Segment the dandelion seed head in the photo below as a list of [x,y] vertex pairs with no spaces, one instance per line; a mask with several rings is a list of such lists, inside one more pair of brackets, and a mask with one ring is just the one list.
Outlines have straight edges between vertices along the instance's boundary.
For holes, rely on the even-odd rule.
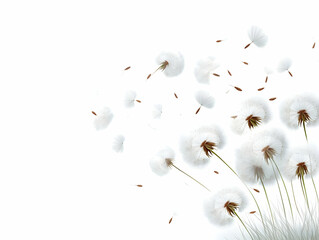
[[136,97],[137,95],[135,91],[127,91],[125,95],[124,102],[125,107],[130,108],[134,106],[135,105]]
[[162,64],[166,62],[169,63],[164,67],[166,68],[162,69],[164,73],[167,77],[173,77],[177,76],[182,73],[182,72],[184,68],[184,60],[183,56],[179,53],[169,52],[161,52],[156,59],[156,63],[160,65],[164,65]]
[[109,108],[107,107],[105,107],[99,111],[95,113],[96,115],[94,117],[94,125],[97,131],[98,130],[102,130],[108,127],[108,126],[111,122],[113,118],[113,114]]
[[174,152],[170,147],[166,147],[161,150],[152,158],[151,157],[150,164],[151,170],[156,174],[160,176],[166,175],[170,170],[171,166],[171,165],[174,161],[175,157],[175,153]]
[[278,68],[278,72],[281,72],[288,71],[292,65],[292,60],[288,58],[284,59],[279,63]]
[[212,56],[199,61],[198,62],[194,70],[194,74],[197,81],[200,83],[208,84],[209,83],[211,78],[212,78],[212,74],[219,66],[219,65]]
[[195,98],[200,105],[207,108],[212,108],[214,105],[214,99],[209,92],[201,90],[199,91],[197,91],[195,95]]
[[267,44],[268,40],[268,38],[266,34],[264,33],[262,29],[256,26],[253,26],[249,29],[248,34],[248,35],[252,43],[259,47],[263,47]]

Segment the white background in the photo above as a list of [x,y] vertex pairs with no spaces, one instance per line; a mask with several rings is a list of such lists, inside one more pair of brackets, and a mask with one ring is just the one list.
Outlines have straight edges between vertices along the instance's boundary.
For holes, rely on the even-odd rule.
[[[241,185],[215,158],[205,169],[194,169],[184,164],[178,149],[179,135],[204,123],[215,123],[221,126],[227,136],[227,146],[218,153],[234,166],[234,152],[243,139],[231,133],[228,122],[237,102],[251,95],[259,95],[265,98],[277,97],[276,101],[269,103],[273,114],[273,120],[269,126],[281,128],[289,134],[290,145],[295,146],[305,142],[302,130],[292,131],[281,125],[278,116],[278,105],[282,99],[296,93],[309,92],[318,93],[319,19],[317,1],[221,1],[94,1],[12,1],[0,1],[0,104],[1,108],[0,131],[0,239],[169,239],[216,239],[228,229],[220,229],[208,223],[202,212],[202,200],[206,195],[206,191],[176,171],[160,179],[149,170],[148,160],[161,146],[168,145],[174,148],[177,154],[176,164],[214,190],[227,185]],[[146,82],[146,76],[156,69],[155,58],[163,50],[179,50],[185,56],[185,70],[178,78],[167,78],[159,72]],[[197,83],[193,74],[194,65],[200,58],[214,55],[221,65],[217,71],[222,77],[212,81],[209,87]],[[293,79],[286,73],[271,75],[266,89],[262,93],[255,90],[264,86],[265,66],[276,68],[278,62],[287,56],[293,60],[292,69]],[[265,48],[250,47],[244,51],[243,46],[249,43],[247,31],[251,25],[261,26],[270,38]],[[115,117],[107,129],[97,132],[94,128],[92,110],[96,111],[103,106],[111,107]],[[198,115],[194,114],[198,106],[193,97],[195,90],[205,88],[215,96],[215,106],[212,110],[202,109]],[[135,90],[142,103],[129,110],[123,107],[123,96],[127,90]],[[112,150],[113,137],[118,134],[126,135],[124,154],[115,154]],[[154,103],[163,103],[163,117],[161,121],[152,120],[151,111]],[[318,142],[319,128],[312,128],[309,132],[309,141]],[[242,87],[243,92],[231,91],[225,94],[230,84]],[[233,78],[227,75],[226,69],[232,70]],[[317,40],[317,48],[312,49],[313,42]],[[137,188],[134,184],[143,184],[143,188]],[[129,71],[122,71],[128,66],[132,66]],[[213,174],[213,170],[218,170],[220,175]],[[220,39],[226,39],[221,43],[215,43]],[[180,97],[175,100],[174,91]],[[172,224],[167,223],[173,215]],[[240,62],[245,60],[249,65],[245,65]],[[251,207],[247,211],[256,210]]]

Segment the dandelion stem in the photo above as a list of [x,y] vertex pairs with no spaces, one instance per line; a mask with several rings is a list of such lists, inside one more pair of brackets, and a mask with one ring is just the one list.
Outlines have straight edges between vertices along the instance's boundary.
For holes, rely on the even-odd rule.
[[303,121],[303,127],[305,135],[306,140],[308,143],[308,139],[306,130],[305,121]]
[[286,211],[283,199],[281,190],[278,180],[274,167],[274,163],[273,165],[274,160],[272,160],[272,167],[274,174],[275,178],[278,188],[279,191],[282,204],[285,217],[286,221],[287,219]]
[[292,217],[293,219],[293,213],[292,206],[288,192],[285,182],[282,176],[279,168],[275,161],[272,159],[273,164],[275,165],[277,170],[279,174],[285,189],[287,196],[291,212]]
[[307,205],[309,211],[310,211],[308,198],[307,193],[306,187],[304,179],[304,175],[302,172],[301,178],[300,182],[301,180],[301,184],[303,187],[304,191],[304,195]]
[[266,230],[266,228],[263,218],[259,205],[256,199],[253,194],[249,188],[246,184],[246,183],[242,181],[242,180],[239,176],[225,161],[217,154],[212,150],[214,149],[210,149],[213,154],[217,157],[232,171],[239,179],[244,185],[249,192],[252,197],[253,198],[256,205],[258,209],[259,213],[261,217],[262,222],[265,230]]
[[172,166],[187,176],[199,184],[207,190],[210,191],[207,187],[191,176],[182,170],[178,168],[178,167],[173,164],[170,165]]
[[301,216],[299,210],[296,200],[293,186],[293,182],[291,180],[291,187],[293,195],[294,202],[296,207],[297,213],[298,211],[299,216]]
[[274,219],[273,214],[271,208],[271,207],[268,196],[266,189],[263,182],[261,178],[260,177],[260,181],[264,190],[267,201],[269,208],[273,224],[274,226]]
[[319,199],[317,190],[312,174],[311,176],[312,182],[314,187],[317,199],[318,203],[319,201]]
[[232,212],[235,214],[242,224],[246,230],[247,232],[250,236],[252,240],[253,240],[253,238],[250,232],[242,220],[239,216],[236,211]]

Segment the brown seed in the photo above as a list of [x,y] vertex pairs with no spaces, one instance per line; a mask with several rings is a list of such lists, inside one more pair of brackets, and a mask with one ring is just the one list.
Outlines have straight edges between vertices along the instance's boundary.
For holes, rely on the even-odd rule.
[[173,217],[171,217],[169,221],[169,225],[172,221]]
[[272,98],[270,98],[269,101],[273,101],[276,100],[276,97]]
[[258,91],[261,91],[265,88],[263,87],[261,88],[259,88]]
[[200,112],[201,107],[199,107],[196,112],[195,114],[198,114],[199,110]]
[[212,74],[215,76],[220,77],[220,75],[215,73]]
[[233,115],[235,116],[232,116],[230,117],[234,119],[237,118],[237,115]]
[[242,91],[242,89],[238,87],[234,86],[235,89],[239,91]]
[[250,214],[252,214],[256,213],[256,211],[251,211]]
[[136,102],[141,103],[141,101],[140,100],[136,100]]
[[125,68],[124,71],[128,70],[132,67],[129,66]]
[[249,64],[246,62],[242,62],[247,65]]
[[269,82],[268,81],[268,76],[266,76],[265,83]]
[[138,187],[143,187],[143,185],[135,185]]
[[177,99],[178,97],[176,93],[175,92],[174,94]]
[[315,48],[316,43],[314,42],[313,46],[311,47],[314,48]]
[[148,80],[151,76],[151,75],[150,73],[147,77]]
[[98,115],[93,111],[92,110],[92,115],[93,113],[96,117]]
[[254,188],[253,190],[259,193],[260,191],[259,190]]
[[232,76],[231,72],[228,70],[227,70],[229,75]]
[[293,77],[292,73],[289,71],[288,72],[291,77]]
[[214,173],[219,174],[219,172],[218,171],[214,171]]
[[247,44],[244,48],[244,49],[248,48],[251,44],[250,42],[249,44]]
[[218,43],[224,41],[222,40],[217,40],[216,42]]

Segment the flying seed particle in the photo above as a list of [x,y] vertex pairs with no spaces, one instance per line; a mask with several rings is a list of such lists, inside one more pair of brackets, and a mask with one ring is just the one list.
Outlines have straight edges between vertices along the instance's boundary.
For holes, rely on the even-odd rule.
[[288,72],[291,77],[293,77],[292,73],[289,71]]
[[238,87],[234,86],[235,89],[239,91],[242,91],[242,89]]
[[259,193],[260,191],[259,190],[254,188],[253,190]]
[[251,44],[250,42],[249,44],[247,44],[244,48],[244,49],[248,48]]
[[251,211],[250,214],[252,214],[256,213],[256,211]]
[[214,173],[219,174],[219,172],[218,171],[214,171]]
[[172,221],[173,217],[171,217],[169,221],[169,225]]
[[147,77],[148,80],[151,76],[151,75],[150,73]]
[[237,115],[233,115],[235,116],[231,116],[231,118],[236,119],[237,117]]
[[247,65],[249,64],[246,62],[242,62]]
[[265,88],[263,87],[261,88],[259,88],[258,91],[261,91]]
[[268,81],[268,76],[266,76],[265,83],[269,82]]
[[212,74],[215,76],[220,77],[220,75],[215,73]]
[[224,41],[222,40],[217,40],[216,42],[218,43]]
[[199,110],[200,112],[201,107],[199,107],[196,112],[195,114],[198,114]]
[[276,100],[276,97],[272,98],[270,98],[269,101],[273,101]]
[[138,187],[143,187],[143,185],[135,185]]
[[92,110],[92,115],[93,113],[96,117],[98,115],[93,111]]
[[178,100],[178,97],[176,93],[174,93],[175,96]]
[[314,42],[313,46],[311,47],[314,48],[315,48],[316,43]]
[[125,68],[124,71],[128,70],[132,67],[129,66]]
[[140,100],[136,100],[136,102],[141,103],[141,101]]
[[227,70],[229,75],[232,76],[231,72],[228,70]]

